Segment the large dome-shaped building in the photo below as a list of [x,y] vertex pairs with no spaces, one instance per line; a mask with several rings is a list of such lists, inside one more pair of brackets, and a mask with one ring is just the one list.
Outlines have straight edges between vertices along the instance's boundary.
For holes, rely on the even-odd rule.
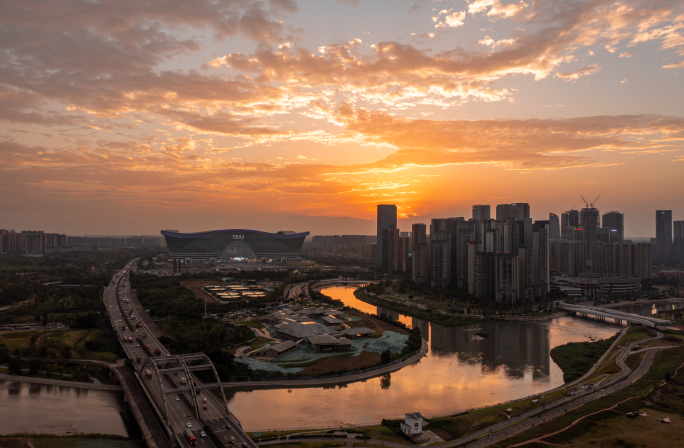
[[284,231],[273,233],[244,229],[228,229],[193,233],[180,233],[175,231],[163,230],[161,232],[165,239],[170,258],[181,259],[187,258],[196,259],[220,259],[243,258],[251,259],[272,258],[292,258],[300,256],[301,248],[306,237],[310,232],[297,233],[290,231]]

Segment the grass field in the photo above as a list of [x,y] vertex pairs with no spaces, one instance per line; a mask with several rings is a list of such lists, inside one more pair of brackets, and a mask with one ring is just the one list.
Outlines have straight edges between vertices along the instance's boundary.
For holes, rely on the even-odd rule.
[[369,439],[384,440],[384,441],[401,443],[405,444],[408,443],[406,439],[396,434],[390,429],[385,426],[373,426],[371,427],[354,428],[354,432],[361,432],[364,439]]
[[637,348],[648,348],[652,347],[673,346],[682,345],[682,339],[678,337],[674,336],[668,336],[668,338],[665,338],[654,340],[639,344]]
[[[575,410],[527,430],[523,433],[500,442],[491,446],[498,448],[507,447],[563,430],[562,434],[555,436],[553,440],[562,440],[566,442],[583,437],[591,431],[592,425],[604,420],[616,417],[615,411],[605,410],[621,402],[616,409],[620,413],[639,410],[646,406],[644,396],[655,386],[661,385],[666,372],[672,373],[684,363],[684,348],[681,347],[658,352],[651,368],[643,377],[632,385],[614,393],[591,402]],[[643,446],[629,440],[626,434],[616,434],[612,437],[620,438],[628,444],[634,443],[634,445],[602,445],[588,441],[587,444],[594,446]],[[575,425],[570,427],[573,422],[590,414],[595,414]],[[677,418],[682,418],[675,412],[669,412],[670,419]],[[648,444],[644,446],[662,446],[657,444]]]
[[618,344],[625,346],[638,341],[651,338],[653,331],[647,328],[640,326],[633,326],[628,329],[626,334],[621,338]]
[[[71,354],[72,358],[81,359],[92,359],[110,362],[115,362],[118,358],[117,354],[105,351],[100,352],[84,350],[83,344],[86,340],[90,340],[98,338],[102,336],[102,331],[98,329],[92,330],[47,330],[48,348],[59,351],[63,346],[67,345],[72,348]],[[35,330],[33,331],[22,331],[6,332],[0,333],[0,342],[5,344],[11,350],[21,350],[31,346],[31,340],[34,339],[35,346],[42,347],[44,340],[44,335],[42,330]]]
[[[556,443],[566,443],[571,442],[574,447],[583,447],[597,446],[606,447],[634,447],[641,446],[676,447],[681,446],[681,434],[684,427],[684,419],[677,413],[667,412],[651,407],[634,407],[637,412],[649,414],[647,416],[634,419],[629,418],[624,415],[624,411],[618,410],[607,411],[595,419],[585,419],[573,427],[556,435],[542,439],[543,442]],[[671,424],[664,424],[657,421],[668,416],[671,420]]]
[[636,353],[628,356],[625,361],[626,365],[633,371],[638,367],[645,356],[647,352],[642,352]]
[[271,340],[267,338],[259,336],[251,342],[251,350],[256,350],[262,346],[266,345],[267,343],[271,342]]
[[349,321],[344,323],[351,328],[364,327],[366,327],[370,329],[374,329],[377,328],[375,324],[372,320],[368,319],[360,319],[362,320],[354,321]]
[[[442,417],[429,420],[428,428],[446,441],[457,439],[477,431],[508,419],[505,415],[516,416],[549,403],[568,392],[565,388],[548,394],[544,394],[544,398],[538,398],[538,403],[534,404],[531,399],[522,400],[518,402],[504,404],[450,417]],[[507,413],[503,411],[510,408],[513,412]]]
[[[39,346],[43,344],[43,330],[36,330],[34,331],[21,331],[0,333],[0,342],[3,342],[11,350],[22,349],[28,347],[33,336],[37,336],[35,343]],[[47,330],[48,344],[67,344],[72,346],[84,336],[89,330]]]

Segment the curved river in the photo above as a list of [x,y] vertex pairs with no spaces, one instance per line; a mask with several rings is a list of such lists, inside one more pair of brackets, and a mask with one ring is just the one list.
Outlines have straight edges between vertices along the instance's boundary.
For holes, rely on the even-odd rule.
[[[471,408],[491,405],[543,392],[563,385],[562,371],[550,358],[549,351],[556,346],[568,343],[608,338],[620,330],[618,325],[567,316],[540,322],[494,322],[451,328],[406,316],[359,301],[353,294],[356,287],[335,286],[322,289],[323,293],[367,313],[386,314],[412,327],[419,327],[423,336],[429,343],[429,352],[421,361],[386,376],[334,387],[297,388],[291,389],[226,390],[229,407],[247,431],[326,426],[348,426],[378,423],[384,418],[402,418],[404,413],[419,412],[426,416],[451,413]],[[474,340],[473,335],[479,331],[487,332],[491,337],[481,340]]]

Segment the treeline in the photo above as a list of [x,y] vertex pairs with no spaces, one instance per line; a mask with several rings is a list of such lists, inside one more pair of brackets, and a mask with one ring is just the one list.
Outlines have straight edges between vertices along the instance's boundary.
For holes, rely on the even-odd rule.
[[[30,258],[18,256],[0,256],[0,306],[35,299],[39,302],[50,300],[57,301],[69,296],[78,297],[85,297],[91,300],[101,295],[101,288],[107,286],[112,276],[132,258],[138,256],[140,251],[122,251],[112,252],[73,253],[57,255],[46,255],[41,258]],[[66,287],[63,285],[80,285],[78,289]],[[90,285],[91,289],[82,285]],[[84,305],[80,303],[76,307]]]
[[310,289],[310,296],[313,301],[321,301],[326,303],[334,307],[339,308],[345,306],[341,300],[331,298],[331,297],[324,294],[317,290]]
[[[151,316],[165,316],[166,320],[158,324],[170,337],[160,337],[160,342],[169,348],[171,352],[177,354],[202,352],[208,355],[214,364],[220,377],[226,380],[237,374],[244,374],[246,366],[234,362],[234,356],[225,349],[254,337],[250,328],[243,326],[234,326],[212,317],[204,318],[204,302],[196,299],[193,292],[180,284],[187,277],[158,277],[151,274],[131,274],[131,284],[144,307],[149,310]],[[227,311],[228,306],[212,303],[206,308],[209,313],[223,313]]]

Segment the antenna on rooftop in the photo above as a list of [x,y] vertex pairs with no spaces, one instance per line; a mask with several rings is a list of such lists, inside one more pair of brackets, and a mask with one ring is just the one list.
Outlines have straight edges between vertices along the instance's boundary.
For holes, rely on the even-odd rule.
[[600,197],[600,194],[594,201],[590,202],[589,202],[582,196],[581,196],[583,201],[584,201],[586,207],[589,208],[594,208],[594,205]]

